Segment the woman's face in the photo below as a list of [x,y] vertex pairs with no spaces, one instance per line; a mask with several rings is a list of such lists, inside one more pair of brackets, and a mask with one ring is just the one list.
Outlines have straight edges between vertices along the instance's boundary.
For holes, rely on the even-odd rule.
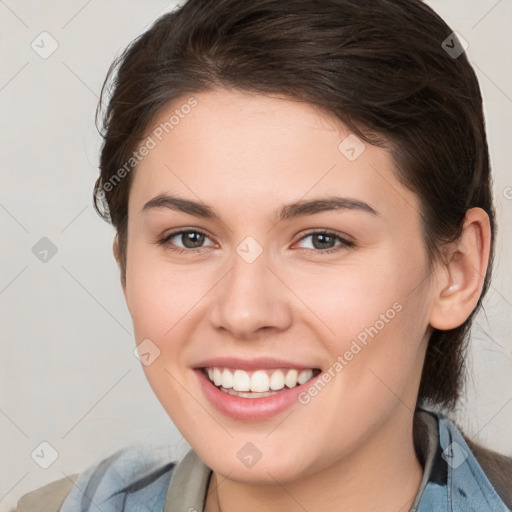
[[[171,419],[202,460],[217,472],[240,481],[269,483],[290,481],[319,471],[382,443],[397,444],[412,421],[429,330],[429,312],[432,304],[425,248],[422,244],[418,198],[397,181],[389,152],[360,142],[330,116],[307,104],[281,98],[219,90],[183,98],[161,113],[146,144],[147,151],[134,173],[130,194],[125,295],[148,380]],[[220,384],[228,388],[234,378],[240,390],[249,385],[275,388],[271,397],[235,397],[210,383],[201,368],[219,366]],[[312,380],[295,386],[297,376],[310,377],[314,369]]]

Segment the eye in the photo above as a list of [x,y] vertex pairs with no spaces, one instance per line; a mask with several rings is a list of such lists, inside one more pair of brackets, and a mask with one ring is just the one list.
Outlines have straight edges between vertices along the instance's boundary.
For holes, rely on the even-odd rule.
[[[345,249],[354,247],[355,243],[342,237],[335,232],[325,230],[315,231],[310,232],[301,238],[298,242],[311,238],[313,248],[306,248],[307,252],[312,252],[316,254],[321,254],[330,253]],[[339,243],[335,244],[337,240]]]
[[[196,252],[200,249],[215,246],[214,242],[208,246],[203,245],[205,240],[210,238],[203,232],[196,229],[189,229],[185,230],[181,230],[171,233],[157,242],[175,253]],[[332,253],[347,248],[355,247],[355,243],[337,234],[336,232],[324,230],[316,230],[308,233],[301,238],[298,243],[309,238],[311,238],[313,248],[305,248],[306,251],[318,254]],[[181,241],[181,248],[176,242]]]
[[[170,250],[178,253],[187,252],[191,252],[195,250],[204,248],[202,245],[206,239],[209,239],[206,234],[201,231],[196,229],[192,230],[182,230],[173,232],[157,242],[161,245],[165,245]],[[183,244],[180,248],[173,240],[175,239]],[[213,242],[210,246],[214,246]]]

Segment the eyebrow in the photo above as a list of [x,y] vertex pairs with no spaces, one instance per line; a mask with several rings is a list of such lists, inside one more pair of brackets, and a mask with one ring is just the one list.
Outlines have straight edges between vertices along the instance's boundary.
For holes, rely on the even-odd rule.
[[[305,201],[303,200],[288,204],[276,211],[276,216],[277,222],[290,220],[291,219],[333,210],[353,210],[366,212],[375,215],[380,215],[373,207],[363,201],[348,197],[332,196],[309,200]],[[210,206],[204,203],[165,194],[161,194],[146,202],[142,209],[141,213],[154,209],[165,208],[185,213],[197,217],[221,221],[221,219]]]

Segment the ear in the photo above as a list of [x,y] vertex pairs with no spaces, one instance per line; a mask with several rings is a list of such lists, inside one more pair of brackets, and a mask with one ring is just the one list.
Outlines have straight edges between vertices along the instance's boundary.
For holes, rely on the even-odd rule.
[[[120,265],[120,261],[119,246],[118,235],[116,235],[114,239],[112,248],[114,257],[118,264],[119,267]],[[126,301],[126,281],[125,276],[121,275],[120,279],[121,283],[122,290]]]
[[449,252],[437,278],[436,290],[429,325],[440,330],[448,330],[461,326],[474,309],[481,294],[489,260],[491,240],[491,233],[489,217],[483,209],[475,207],[467,211],[463,227],[463,231],[459,239],[451,245]]

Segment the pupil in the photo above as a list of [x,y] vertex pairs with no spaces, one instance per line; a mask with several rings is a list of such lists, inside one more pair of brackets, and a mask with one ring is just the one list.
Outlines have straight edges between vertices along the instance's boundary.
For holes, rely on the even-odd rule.
[[327,244],[327,248],[331,248],[329,242],[332,242],[332,238],[330,235],[320,234],[316,234],[313,236],[313,240],[320,240],[320,247],[317,246],[318,244],[313,243],[316,249],[326,248],[326,245],[322,246],[322,243]]
[[[185,241],[184,245],[188,248],[194,248],[201,245],[202,241],[203,243],[204,236],[203,234],[195,232],[188,232],[185,237]],[[193,245],[186,245],[190,242]]]

